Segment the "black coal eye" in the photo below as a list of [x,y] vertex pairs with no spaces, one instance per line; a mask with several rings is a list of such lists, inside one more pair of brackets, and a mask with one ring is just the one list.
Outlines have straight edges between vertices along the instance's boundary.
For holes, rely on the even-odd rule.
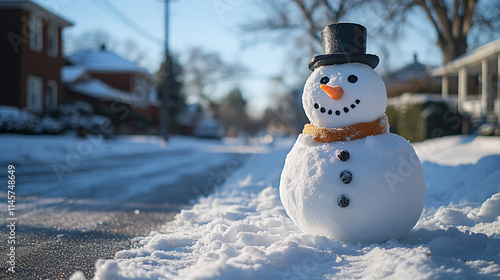
[[320,83],[322,84],[326,84],[331,80],[327,77],[325,76],[321,78]]
[[351,83],[356,83],[358,81],[358,77],[354,75],[350,75],[348,78],[348,81]]

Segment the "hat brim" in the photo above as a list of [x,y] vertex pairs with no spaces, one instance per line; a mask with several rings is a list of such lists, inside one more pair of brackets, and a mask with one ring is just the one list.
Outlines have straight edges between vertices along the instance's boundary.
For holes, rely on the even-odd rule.
[[369,66],[374,69],[378,66],[379,62],[379,57],[375,55],[367,54],[325,54],[316,56],[310,61],[309,65],[309,69],[312,71],[321,66],[326,65],[333,65],[338,64],[351,63],[355,62],[367,64]]

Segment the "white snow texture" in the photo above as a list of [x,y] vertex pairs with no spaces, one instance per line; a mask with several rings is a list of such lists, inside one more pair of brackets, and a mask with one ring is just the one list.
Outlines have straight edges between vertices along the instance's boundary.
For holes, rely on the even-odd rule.
[[[286,215],[278,196],[278,185],[283,162],[290,146],[255,156],[241,169],[234,174],[218,192],[199,200],[190,210],[184,210],[176,216],[175,220],[166,224],[161,232],[152,232],[149,236],[137,238],[135,248],[116,253],[116,260],[98,260],[95,279],[383,279],[498,279],[500,272],[500,138],[470,137],[457,136],[425,141],[414,146],[421,160],[427,184],[427,194],[424,212],[415,227],[404,237],[370,245],[338,241],[319,234],[304,233]],[[75,275],[74,279],[81,279],[82,274]]]
[[[419,218],[423,208],[425,193],[425,184],[420,162],[410,144],[403,138],[394,134],[386,133],[356,140],[328,143],[315,142],[309,135],[300,135],[292,150],[287,156],[280,183],[280,197],[288,215],[304,232],[319,233],[343,241],[372,243],[403,236],[414,226]],[[352,181],[344,183],[339,176],[344,169],[352,173]],[[335,156],[341,151],[349,152],[349,159],[343,161]],[[339,207],[338,201],[343,197],[349,199],[347,207]]]

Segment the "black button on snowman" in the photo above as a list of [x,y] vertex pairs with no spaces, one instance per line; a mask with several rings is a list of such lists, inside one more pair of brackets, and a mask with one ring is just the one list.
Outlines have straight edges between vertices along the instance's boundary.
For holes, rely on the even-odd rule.
[[[420,163],[410,143],[400,136],[389,133],[385,112],[387,101],[385,86],[379,75],[373,70],[380,61],[376,55],[366,54],[366,30],[362,25],[351,23],[339,23],[326,26],[321,33],[324,53],[313,58],[308,67],[313,71],[305,84],[302,99],[305,112],[310,122],[305,127],[287,156],[280,181],[280,197],[287,214],[303,231],[315,234],[322,234],[341,241],[358,242],[379,242],[403,236],[415,225],[422,211],[425,194],[425,183]],[[402,172],[401,164],[411,162],[411,168]]]
[[348,151],[346,150],[342,150],[337,153],[337,158],[342,161],[347,161],[350,157],[350,155]]

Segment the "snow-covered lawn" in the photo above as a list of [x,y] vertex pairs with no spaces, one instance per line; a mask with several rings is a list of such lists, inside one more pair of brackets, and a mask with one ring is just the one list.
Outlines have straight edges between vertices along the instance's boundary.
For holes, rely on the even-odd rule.
[[5,134],[0,136],[0,163],[8,163],[25,164],[58,162],[62,164],[75,165],[82,161],[93,160],[110,157],[152,153],[171,150],[177,151],[182,150],[218,152],[223,153],[262,153],[267,149],[257,140],[242,146],[241,139],[225,139],[221,141],[178,136],[173,136],[168,144],[162,139],[156,136],[137,135],[133,136],[120,136],[113,139],[104,139],[102,135],[89,135],[83,138],[78,138],[72,135],[36,135]]
[[[79,138],[69,135],[50,136],[44,135],[32,136],[26,135],[4,134],[0,136],[0,164],[13,164],[16,168],[17,182],[20,187],[16,189],[20,198],[29,199],[24,206],[31,208],[43,207],[53,199],[79,199],[86,203],[102,203],[107,200],[137,202],[171,203],[180,204],[198,195],[208,193],[212,186],[222,184],[230,174],[254,155],[267,152],[269,148],[256,138],[246,142],[241,139],[226,139],[222,141],[178,136],[173,136],[168,143],[156,136],[121,136],[108,141],[97,135],[92,135],[85,138]],[[0,193],[0,198],[5,197],[7,193]],[[0,207],[7,201],[0,200]]]
[[[173,221],[166,224],[161,232],[151,232],[149,236],[136,238],[136,248],[116,253],[115,260],[100,260],[97,264],[95,279],[381,279],[499,279],[500,269],[500,137],[489,137],[456,136],[426,141],[414,145],[423,164],[427,187],[425,209],[415,228],[403,239],[393,240],[380,244],[356,244],[340,242],[318,235],[302,233],[285,214],[278,195],[279,178],[283,163],[290,146],[281,147],[253,158],[230,178],[219,191],[198,201],[190,210],[182,210]],[[77,272],[71,279],[83,279],[83,274]]]
[[167,148],[165,142],[157,137],[139,136],[122,137],[112,140],[105,140],[102,135],[90,135],[85,138],[77,138],[72,135],[59,136],[45,135],[40,135],[34,136],[28,135],[6,134],[0,136],[2,143],[0,150],[0,162],[7,163],[23,164],[40,163],[50,163],[55,161],[66,164],[74,165],[84,160],[91,160],[111,156],[126,154],[156,152]]

